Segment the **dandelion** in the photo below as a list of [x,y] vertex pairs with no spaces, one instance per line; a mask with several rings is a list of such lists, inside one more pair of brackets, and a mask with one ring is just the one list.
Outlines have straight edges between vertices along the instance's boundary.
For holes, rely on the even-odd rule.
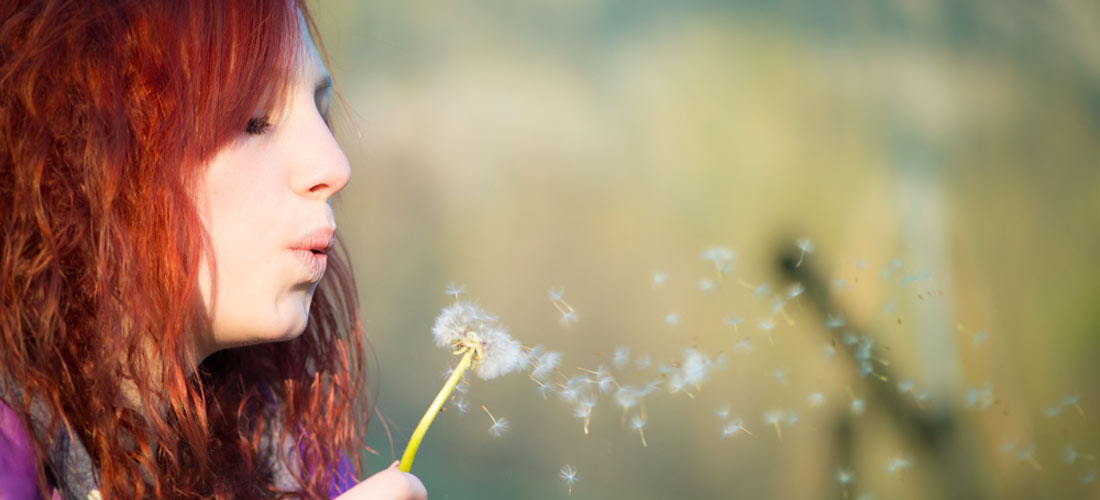
[[896,474],[913,466],[912,461],[908,458],[900,456],[896,456],[887,463],[886,469],[889,474]]
[[647,422],[645,418],[639,415],[634,415],[631,419],[630,425],[633,430],[637,430],[639,433],[641,441],[644,447],[648,447],[644,434],[644,428]]
[[815,407],[813,408],[824,406],[826,402],[825,397],[822,393],[818,392],[810,394],[807,399],[811,407]]
[[613,352],[612,361],[613,366],[617,369],[622,369],[630,362],[630,348],[626,346],[617,346]]
[[778,438],[782,440],[782,433],[780,424],[781,424],[785,416],[785,412],[781,409],[773,409],[764,413],[763,419],[766,425],[770,425],[774,426]]
[[484,404],[482,408],[493,422],[488,431],[493,437],[500,437],[504,432],[508,430],[509,422],[504,418],[495,418]]
[[656,288],[664,285],[667,281],[669,277],[669,274],[661,271],[657,271],[653,273],[651,281],[651,287]]
[[571,491],[574,484],[577,480],[577,470],[571,465],[567,464],[559,470],[559,477],[565,482],[569,489],[569,496],[571,496]]
[[676,313],[670,313],[665,316],[665,323],[670,327],[674,328],[678,326],[680,321],[680,316]]
[[578,321],[579,317],[575,309],[571,306],[563,299],[564,293],[564,288],[560,287],[553,287],[548,292],[548,296],[552,304],[561,315],[560,322],[563,326],[570,326]]
[[811,253],[815,250],[815,246],[813,242],[808,238],[801,238],[796,241],[797,246],[800,250],[800,254],[799,259],[795,267],[799,267],[803,261],[805,255]]
[[467,370],[471,365],[479,378],[489,380],[519,369],[527,362],[520,343],[512,338],[505,327],[495,317],[490,315],[478,306],[468,303],[457,302],[444,308],[431,329],[436,346],[450,348],[453,354],[463,356],[415,429],[403,454],[399,469],[405,472],[410,470],[418,448],[432,422]]
[[445,294],[454,296],[456,301],[460,300],[459,299],[459,295],[463,293],[465,289],[465,285],[461,284],[451,283],[446,286],[445,290]]

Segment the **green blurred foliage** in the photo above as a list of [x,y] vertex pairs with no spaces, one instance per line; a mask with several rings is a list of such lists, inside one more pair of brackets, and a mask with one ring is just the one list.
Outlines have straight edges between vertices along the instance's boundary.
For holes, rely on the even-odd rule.
[[[685,345],[725,356],[728,365],[693,397],[664,393],[651,400],[644,448],[606,396],[596,408],[588,436],[565,402],[541,399],[523,374],[471,386],[471,412],[446,411],[430,431],[414,467],[434,498],[564,498],[567,490],[556,474],[567,463],[578,467],[577,498],[851,498],[945,498],[964,490],[995,498],[1097,498],[1098,486],[1080,481],[1095,462],[1062,460],[1067,443],[1092,456],[1100,452],[1099,407],[1100,290],[1100,5],[1090,1],[838,0],[644,2],[620,0],[436,2],[343,0],[314,5],[337,88],[348,103],[338,133],[355,173],[337,203],[339,223],[354,255],[368,329],[378,361],[373,377],[385,422],[375,417],[367,436],[382,457],[367,456],[372,469],[389,465],[438,389],[451,356],[431,345],[429,330],[452,281],[501,319],[526,345],[543,344],[564,353],[563,373],[610,363],[606,355],[619,344],[666,362],[679,358]],[[909,380],[928,397],[924,412],[954,421],[953,457],[968,457],[965,471],[951,475],[920,451],[921,436],[893,424],[851,364],[821,354],[830,337],[808,298],[787,307],[795,326],[779,318],[773,345],[753,325],[771,312],[736,280],[785,288],[776,262],[803,235],[818,246],[805,265],[849,287],[830,287],[849,321],[873,333],[898,380]],[[737,267],[718,293],[699,292],[697,280],[715,274],[699,254],[713,244],[737,250]],[[722,440],[715,409],[728,402],[756,436]],[[801,419],[779,440],[760,415],[773,407],[797,408]],[[564,329],[545,292],[561,285],[581,321]],[[481,403],[514,424],[503,438],[491,438]],[[966,391],[989,384],[995,401],[987,410],[967,407]],[[1070,408],[1051,418],[1043,411],[1076,390],[1085,416]],[[885,468],[894,456],[912,457],[914,468],[892,475]],[[839,465],[856,471],[848,493],[833,478]],[[926,271],[934,278],[898,288],[900,275]],[[851,397],[868,397],[866,414],[850,417]],[[747,335],[755,341],[752,353],[734,352],[732,343]],[[726,314],[747,318],[737,333],[721,324]],[[878,275],[896,256],[904,264],[890,280]],[[667,287],[649,286],[656,270],[670,273]],[[821,391],[827,404],[811,409],[804,398]],[[1041,471],[1018,456],[1030,444]],[[672,311],[683,319],[673,330],[663,320]],[[645,374],[621,373],[628,383],[644,382]],[[990,338],[974,348],[973,335],[980,329]],[[772,374],[778,366],[789,374],[784,386]],[[853,437],[837,430],[850,421]],[[881,313],[892,299],[897,311]]]

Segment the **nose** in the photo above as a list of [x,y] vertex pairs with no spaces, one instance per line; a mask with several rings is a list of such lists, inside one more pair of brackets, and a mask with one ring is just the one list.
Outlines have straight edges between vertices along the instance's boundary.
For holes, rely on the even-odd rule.
[[350,178],[351,172],[350,165],[347,158],[322,118],[318,115],[309,117],[308,127],[301,130],[300,142],[302,150],[298,164],[298,171],[293,181],[295,191],[301,196],[322,201],[327,201],[346,186]]

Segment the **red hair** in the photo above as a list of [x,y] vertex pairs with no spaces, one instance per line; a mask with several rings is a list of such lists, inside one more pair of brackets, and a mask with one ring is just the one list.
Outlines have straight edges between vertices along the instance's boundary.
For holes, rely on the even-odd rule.
[[[196,305],[198,260],[209,247],[188,190],[213,154],[244,131],[255,108],[277,102],[288,83],[302,40],[298,12],[314,27],[305,7],[292,0],[115,1],[29,0],[0,3],[0,244],[0,380],[12,380],[23,397],[7,403],[23,416],[27,429],[32,400],[46,405],[53,416],[52,430],[71,429],[91,454],[104,498],[174,497],[251,498],[279,496],[272,479],[275,470],[259,436],[276,432],[276,443],[291,442],[288,453],[302,455],[297,486],[310,497],[327,497],[335,463],[346,453],[359,469],[360,433],[370,414],[356,291],[345,250],[330,254],[328,271],[314,295],[307,330],[296,340],[220,351],[200,363],[188,351],[188,337],[205,323]],[[48,438],[34,436],[41,485],[46,486]],[[124,401],[138,401],[139,408],[127,408]]]

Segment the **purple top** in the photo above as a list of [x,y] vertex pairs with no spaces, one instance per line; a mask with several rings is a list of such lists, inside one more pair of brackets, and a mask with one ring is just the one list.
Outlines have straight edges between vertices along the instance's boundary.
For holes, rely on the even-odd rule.
[[[34,450],[29,435],[20,422],[18,414],[0,399],[0,450],[5,450],[0,456],[0,500],[41,500],[37,487],[37,475]],[[330,486],[330,497],[335,498],[355,485],[357,481],[351,462],[346,457],[342,457],[336,467],[336,473]],[[52,500],[60,500],[60,494],[53,489]]]

